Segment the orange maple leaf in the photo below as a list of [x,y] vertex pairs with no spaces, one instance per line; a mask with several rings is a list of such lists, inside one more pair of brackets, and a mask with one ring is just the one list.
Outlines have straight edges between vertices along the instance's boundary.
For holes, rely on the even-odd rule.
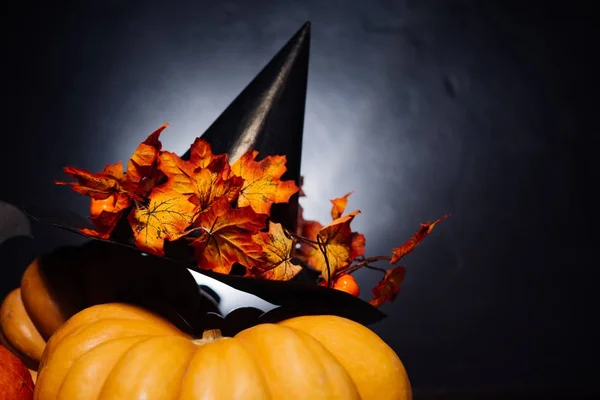
[[[129,208],[132,202],[131,198],[128,194],[122,193],[118,193],[107,198],[105,201],[110,201],[110,203],[106,210],[103,210],[96,214],[92,214],[89,218],[95,226],[95,229],[82,228],[79,232],[92,237],[96,237],[104,239],[108,239],[127,208]],[[98,201],[93,199],[90,201]]]
[[174,241],[187,234],[187,230],[192,223],[197,211],[197,206],[188,200],[187,196],[183,195],[172,188],[168,182],[154,188],[148,196],[149,202],[147,206],[139,204],[129,215],[128,219],[134,235],[136,245],[139,249],[151,254],[162,256],[164,252],[164,240]]
[[384,278],[372,289],[374,296],[369,302],[372,306],[379,307],[387,301],[391,302],[396,298],[399,292],[406,273],[406,268],[403,266],[399,266],[387,270]]
[[332,203],[331,215],[333,220],[334,220],[342,216],[343,212],[344,212],[347,205],[348,199],[348,197],[354,192],[350,192],[341,197],[329,201]]
[[215,156],[212,152],[210,145],[206,140],[200,138],[196,138],[190,149],[190,156],[189,163],[197,167],[201,167],[206,168],[215,157],[223,157],[228,158],[224,155]]
[[133,201],[142,201],[157,182],[160,177],[157,170],[157,161],[161,146],[159,135],[169,124],[165,124],[150,135],[134,152],[128,164],[127,173],[123,173],[123,162],[107,165],[101,173],[92,173],[86,170],[73,167],[64,167],[65,173],[76,180],[76,182],[54,181],[60,185],[69,185],[77,192],[91,197],[92,201],[114,199],[114,204],[97,215],[92,214],[90,218],[96,229],[83,228],[79,230],[85,235],[107,239],[123,215],[124,211],[131,206]]
[[[210,207],[214,200],[220,197],[226,197],[231,203],[237,198],[244,182],[243,178],[231,174],[231,168],[227,160],[227,155],[211,156],[208,162],[207,150],[201,152],[196,148],[204,146],[205,142],[196,140],[194,144],[192,153],[193,159],[202,165],[195,165],[191,160],[185,161],[175,154],[168,152],[163,152],[160,157],[159,168],[167,177],[172,184],[179,192],[190,195],[190,201],[194,202],[199,205],[200,212],[206,210]],[[205,158],[199,158],[201,154]]]
[[[307,259],[307,263],[316,270],[321,271],[321,275],[326,282],[329,282],[336,272],[348,266],[358,254],[355,254],[353,250],[353,240],[360,240],[350,228],[350,224],[354,217],[361,212],[357,210],[353,212],[337,219],[321,229],[316,236],[316,240],[319,244],[319,251],[313,251]],[[360,248],[360,246],[354,246],[354,248]]]
[[123,168],[121,162],[116,162],[118,163],[106,165],[103,171],[98,173],[93,173],[86,170],[74,167],[67,167],[63,168],[64,172],[69,176],[77,180],[74,182],[66,182],[56,180],[54,184],[61,185],[68,185],[77,192],[98,200],[103,200],[117,193],[125,192],[121,184],[124,178]]
[[420,229],[405,243],[398,247],[393,249],[390,264],[395,264],[402,258],[409,253],[430,233],[437,223],[438,223],[450,216],[446,215],[431,223],[420,224]]
[[147,139],[138,146],[129,160],[126,173],[127,184],[132,186],[132,190],[141,196],[145,196],[152,188],[156,184],[159,177],[157,173],[158,159],[162,146],[159,140],[160,135],[164,129],[169,126],[169,123],[164,124],[146,138]]
[[253,240],[253,235],[265,227],[267,215],[255,213],[251,207],[232,208],[227,198],[222,197],[215,200],[209,209],[200,213],[194,223],[194,227],[202,234],[190,244],[195,248],[195,254],[199,268],[226,274],[230,272],[234,263],[238,263],[250,269],[260,266],[262,261],[263,251],[262,247]]
[[105,239],[109,238],[117,223],[123,215],[123,211],[130,207],[132,203],[132,198],[141,199],[137,196],[130,193],[122,186],[125,178],[121,161],[114,164],[106,165],[103,171],[99,173],[91,173],[85,170],[72,167],[67,167],[63,169],[68,175],[76,179],[76,182],[69,182],[55,181],[56,184],[63,185],[69,185],[77,192],[91,197],[91,201],[108,201],[112,203],[107,209],[95,215],[91,215],[89,219],[93,222],[94,229],[84,228],[79,229],[81,233],[93,237]]
[[363,234],[357,232],[353,232],[351,239],[351,259],[355,259],[355,258],[363,256],[365,253],[366,239]]
[[244,182],[243,186],[240,192],[237,204],[240,207],[251,206],[255,212],[263,214],[269,214],[271,209],[272,204],[288,202],[291,196],[300,190],[293,180],[285,181],[281,181],[280,179],[287,169],[285,165],[286,161],[286,156],[270,156],[266,157],[260,161],[254,161],[258,153],[256,150],[250,150],[243,155],[231,166],[234,174],[243,178]]
[[254,241],[262,247],[264,255],[263,256],[264,262],[256,269],[258,275],[271,280],[289,280],[296,276],[301,270],[301,266],[292,263],[292,254],[294,247],[294,241],[290,238],[286,236],[281,224],[269,221],[269,232],[259,232],[253,236]]
[[[141,200],[156,182],[152,179],[156,174],[156,166],[161,144],[158,139],[160,134],[169,124],[165,124],[149,136],[136,150],[129,161],[126,175],[123,171],[123,162],[107,165],[101,173],[92,173],[83,169],[72,167],[65,167],[64,172],[78,181],[72,182],[54,181],[60,185],[69,185],[76,191],[97,200],[102,200],[116,193],[126,193],[135,200]],[[145,191],[139,188],[148,189]]]

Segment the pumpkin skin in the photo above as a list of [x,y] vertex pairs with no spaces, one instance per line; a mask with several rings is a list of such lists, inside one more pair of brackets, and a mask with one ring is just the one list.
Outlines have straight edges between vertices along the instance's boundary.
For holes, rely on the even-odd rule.
[[0,346],[0,392],[3,400],[29,400],[33,399],[33,391],[34,383],[29,371],[19,358],[3,346]]
[[139,304],[152,309],[166,316],[181,316],[178,327],[185,328],[182,318],[192,325],[208,304],[198,301],[198,289],[192,277],[183,269],[165,268],[152,262],[156,261],[128,249],[97,242],[79,247],[66,247],[33,261],[23,273],[20,287],[9,293],[0,306],[0,342],[23,361],[30,369],[37,370],[42,353],[49,337],[74,314],[92,305],[119,301]]
[[21,289],[17,288],[10,292],[5,298],[0,308],[0,343],[16,355],[30,368],[36,368],[45,347],[46,341],[41,335],[29,316],[23,304],[21,293]]
[[49,341],[43,353],[34,394],[35,400],[59,400],[66,399],[91,400],[102,399],[111,400],[149,398],[154,400],[173,399],[187,400],[208,399],[334,399],[399,400],[412,399],[411,387],[403,365],[394,351],[369,329],[355,322],[337,316],[308,316],[292,318],[276,324],[260,324],[247,329],[230,338],[221,338],[212,331],[206,331],[201,339],[195,339],[155,313],[135,305],[119,303],[111,303],[90,307],[76,314],[56,331]]

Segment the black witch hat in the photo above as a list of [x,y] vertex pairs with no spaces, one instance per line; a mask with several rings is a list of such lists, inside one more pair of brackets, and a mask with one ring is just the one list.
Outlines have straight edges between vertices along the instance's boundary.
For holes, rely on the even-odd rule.
[[[274,155],[285,155],[287,170],[281,180],[293,180],[300,186],[300,174],[303,132],[307,86],[310,38],[310,23],[306,22],[297,32],[206,131],[201,137],[209,143],[214,154],[227,154],[232,163],[248,150],[252,148],[259,152],[259,157]],[[271,213],[271,219],[278,222],[291,231],[295,231],[298,211],[298,194],[295,194],[288,203],[274,204]],[[190,154],[189,150],[182,158],[188,159]]]
[[[234,100],[201,137],[209,143],[214,154],[228,154],[231,163],[251,148],[259,152],[258,158],[274,155],[286,155],[287,172],[280,179],[294,181],[299,187],[301,183],[300,173],[309,58],[310,34],[310,23],[306,22],[296,33]],[[238,290],[254,294],[267,301],[282,306],[267,314],[264,320],[295,314],[328,313],[340,315],[368,324],[382,319],[386,315],[369,304],[346,293],[306,283],[290,281],[274,281],[219,274],[209,271],[194,271],[212,278]],[[296,231],[299,208],[298,193],[291,197],[288,203],[273,204],[270,219],[281,224],[290,231]],[[152,262],[177,263],[190,267],[186,262],[190,247],[186,245],[184,251],[175,242],[165,243],[166,258],[155,257]],[[129,226],[125,223],[120,225],[126,230],[119,232],[119,224],[110,239],[105,241],[135,248]],[[48,219],[53,220],[55,225],[68,229],[65,223],[56,223],[58,215]],[[181,157],[189,160],[189,151]],[[98,239],[99,247],[103,241]]]

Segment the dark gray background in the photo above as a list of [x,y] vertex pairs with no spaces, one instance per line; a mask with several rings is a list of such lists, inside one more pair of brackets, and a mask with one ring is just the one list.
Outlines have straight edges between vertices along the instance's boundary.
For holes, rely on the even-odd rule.
[[[108,161],[127,160],[137,144],[164,121],[173,124],[162,136],[165,148],[182,154],[305,21],[313,22],[302,170],[307,197],[302,200],[306,217],[328,220],[331,199],[353,190],[349,208],[363,210],[352,226],[366,235],[368,255],[385,254],[409,237],[422,222],[452,213],[405,261],[409,271],[400,298],[383,309],[391,316],[374,328],[402,357],[416,388],[461,388],[578,387],[592,383],[595,308],[591,305],[596,282],[595,234],[597,169],[594,159],[598,130],[592,115],[598,102],[592,84],[596,69],[589,55],[598,51],[592,37],[592,12],[583,3],[460,1],[314,1],[225,1],[221,2],[85,1],[86,6],[55,2],[52,6],[14,5],[3,14],[3,134],[1,199],[16,203],[40,201],[84,211],[88,200],[52,183],[66,164],[99,171]],[[49,227],[34,225],[39,253],[82,238]],[[17,285],[20,271],[2,262],[1,294]],[[363,298],[368,299],[378,274],[360,271]]]

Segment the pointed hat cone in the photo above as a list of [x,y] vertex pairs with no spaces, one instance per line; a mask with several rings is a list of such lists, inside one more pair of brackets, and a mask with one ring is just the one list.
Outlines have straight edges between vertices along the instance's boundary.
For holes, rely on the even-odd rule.
[[[310,23],[306,22],[206,131],[201,137],[211,145],[213,153],[220,154],[227,153],[231,164],[252,147],[259,152],[258,159],[271,155],[286,155],[287,172],[283,175],[282,180],[294,180],[298,186],[300,181],[301,155],[307,84],[310,37]],[[272,208],[271,219],[289,229],[295,232],[298,215],[298,194],[294,194],[288,203],[274,204]],[[189,159],[189,151],[182,158]]]

